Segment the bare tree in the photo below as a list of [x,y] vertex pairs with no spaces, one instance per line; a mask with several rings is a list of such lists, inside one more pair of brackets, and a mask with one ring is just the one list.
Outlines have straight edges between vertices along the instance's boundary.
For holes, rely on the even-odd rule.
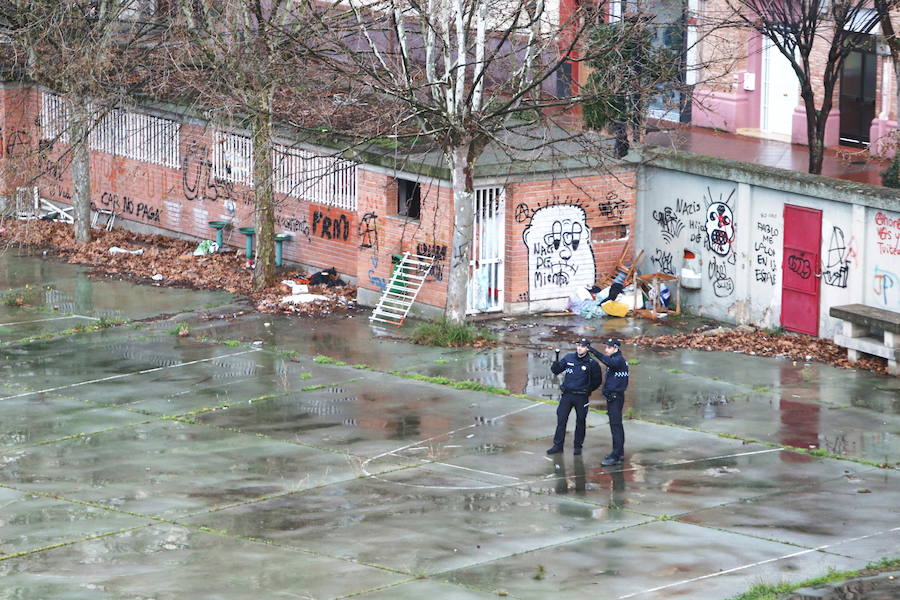
[[254,288],[260,289],[273,284],[275,277],[274,247],[275,199],[273,179],[273,130],[275,106],[278,93],[289,91],[293,96],[302,95],[310,69],[307,59],[314,53],[312,49],[318,26],[325,21],[311,18],[312,5],[292,0],[196,0],[181,3],[177,39],[182,42],[172,54],[174,67],[182,73],[178,80],[191,87],[196,100],[204,109],[220,116],[220,121],[236,122],[249,130],[252,143],[252,180],[257,247],[254,274]]
[[109,110],[139,91],[146,74],[146,58],[158,40],[162,23],[155,18],[155,13],[144,11],[144,0],[0,0],[0,30],[12,43],[11,69],[17,76],[54,90],[64,99],[67,124],[60,129],[69,143],[69,150],[62,160],[69,160],[73,185],[74,238],[81,242],[90,242],[90,132]]
[[458,323],[465,319],[474,213],[474,169],[487,145],[540,144],[532,135],[511,136],[510,131],[554,114],[581,101],[566,78],[556,84],[566,62],[574,58],[585,30],[596,22],[602,7],[583,2],[570,17],[561,20],[545,0],[377,0],[373,2],[349,1],[350,26],[340,30],[332,50],[332,67],[378,95],[385,110],[395,109],[395,128],[420,140],[427,139],[440,149],[450,172],[453,193],[454,215],[446,310],[448,320]]
[[[735,21],[727,20],[723,25],[738,24],[749,27],[760,33],[787,58],[798,80],[806,114],[807,137],[810,152],[808,169],[810,173],[821,173],[825,146],[824,142],[826,124],[833,105],[835,89],[840,77],[845,59],[858,43],[857,34],[870,33],[880,20],[877,11],[867,10],[870,0],[725,0],[736,17]],[[816,51],[824,51],[824,61],[816,61]]]

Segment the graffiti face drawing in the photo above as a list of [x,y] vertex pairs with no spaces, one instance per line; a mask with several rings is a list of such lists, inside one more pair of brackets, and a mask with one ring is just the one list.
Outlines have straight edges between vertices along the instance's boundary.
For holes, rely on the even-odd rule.
[[530,300],[567,297],[579,287],[589,287],[594,283],[595,265],[585,213],[581,207],[572,205],[555,205],[541,208],[534,212],[530,224],[523,234],[529,257]]
[[730,252],[732,243],[735,238],[735,234],[733,214],[731,208],[725,203],[718,202],[710,205],[707,210],[707,217],[705,226],[709,245],[711,250],[717,254],[723,256],[727,256]]

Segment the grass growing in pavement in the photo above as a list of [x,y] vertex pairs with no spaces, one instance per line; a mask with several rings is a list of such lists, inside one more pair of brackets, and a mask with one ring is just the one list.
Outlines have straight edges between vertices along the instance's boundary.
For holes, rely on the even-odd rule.
[[827,574],[795,583],[763,584],[758,584],[743,593],[728,600],[779,600],[789,593],[801,588],[845,581],[862,576],[866,576],[874,574],[873,572],[890,571],[900,568],[900,558],[885,558],[877,562],[868,564],[865,569],[854,571],[838,571],[830,569]]
[[36,306],[42,302],[44,289],[52,289],[50,286],[42,287],[26,284],[23,288],[8,290],[2,294],[2,303],[7,306],[11,307],[32,306]]
[[89,325],[80,325],[69,329],[22,338],[18,340],[11,340],[0,344],[0,346],[6,346],[14,344],[27,343],[85,333],[95,332],[115,326],[121,325],[127,322],[123,319],[115,317],[106,317],[99,319],[96,323]]
[[346,366],[347,363],[327,356],[322,355],[318,355],[313,358],[313,362],[320,364],[332,364],[338,366]]
[[229,347],[235,347],[239,346],[241,342],[237,340],[224,340],[223,344]]
[[420,324],[416,326],[411,335],[411,341],[418,344],[424,345],[444,347],[467,346],[479,341],[493,341],[497,338],[488,331],[464,323],[460,324],[452,323],[446,317],[438,320]]

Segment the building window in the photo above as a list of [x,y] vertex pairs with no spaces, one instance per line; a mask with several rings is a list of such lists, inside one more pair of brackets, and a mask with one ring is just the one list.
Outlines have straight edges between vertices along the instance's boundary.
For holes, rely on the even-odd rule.
[[[171,120],[119,109],[110,109],[104,114],[99,114],[98,106],[88,105],[91,122],[84,124],[90,128],[89,145],[92,150],[176,168],[179,168],[179,146],[180,124]],[[41,115],[42,139],[69,143],[70,110],[63,97],[45,91],[42,95]]]
[[337,157],[322,155],[306,150],[279,145],[275,145],[273,155],[276,192],[317,203],[352,211],[356,211],[356,163]]
[[420,219],[421,194],[421,188],[419,182],[402,179],[398,179],[398,203],[397,214],[412,219]]

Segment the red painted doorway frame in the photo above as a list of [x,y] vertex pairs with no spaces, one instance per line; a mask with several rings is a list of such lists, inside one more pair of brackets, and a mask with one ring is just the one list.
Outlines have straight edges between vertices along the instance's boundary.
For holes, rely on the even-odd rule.
[[788,330],[817,336],[819,331],[821,265],[820,260],[822,211],[808,208],[785,204],[783,216],[784,230],[784,239],[782,267],[782,286],[781,325]]

